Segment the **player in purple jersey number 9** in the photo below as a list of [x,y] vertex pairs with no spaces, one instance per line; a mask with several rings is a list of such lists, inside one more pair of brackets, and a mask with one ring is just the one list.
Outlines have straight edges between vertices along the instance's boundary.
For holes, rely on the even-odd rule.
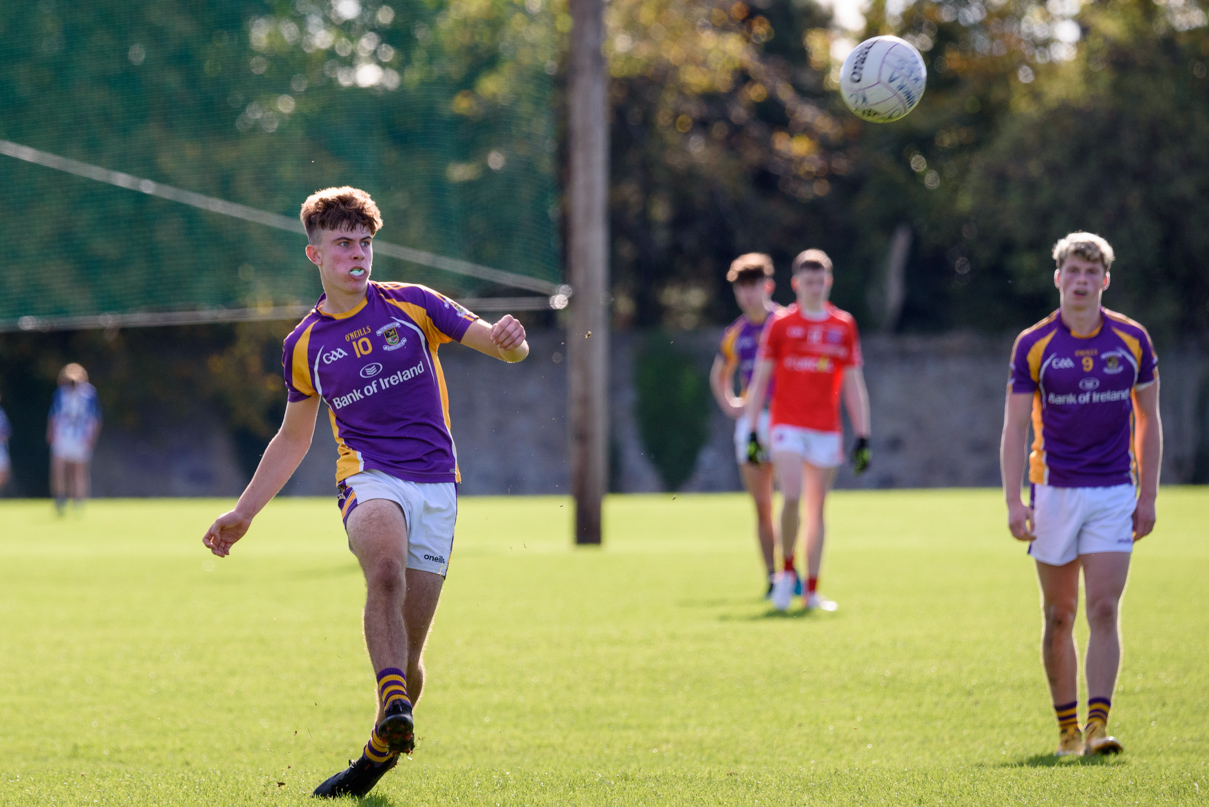
[[[1122,745],[1107,733],[1108,716],[1120,662],[1119,605],[1127,579],[1132,547],[1154,529],[1162,448],[1157,363],[1149,336],[1141,325],[1101,306],[1102,293],[1109,287],[1113,250],[1104,239],[1089,233],[1072,233],[1054,245],[1055,283],[1060,295],[1060,309],[1020,334],[1013,349],[1001,449],[1001,469],[1011,535],[1029,544],[1040,583],[1044,621],[1042,656],[1060,732],[1057,755],[1119,753]],[[1085,657],[1088,706],[1086,726],[1080,731],[1077,714],[1078,658],[1073,636],[1081,568],[1083,573],[1089,637]],[[1020,484],[1025,467],[1026,439],[1031,419],[1036,434],[1029,461],[1030,505],[1022,501]]]
[[438,344],[453,340],[506,363],[522,361],[529,353],[523,326],[509,315],[490,326],[446,297],[418,285],[371,282],[373,238],[382,223],[378,209],[366,192],[346,187],[319,191],[304,202],[301,215],[308,234],[307,257],[317,266],[325,294],[286,341],[284,369],[290,394],[282,426],[265,451],[256,472],[234,509],[218,517],[203,536],[203,544],[219,557],[226,557],[266,504],[282,489],[309,449],[321,398],[328,404],[341,456],[336,469],[348,542],[364,573],[367,592],[363,623],[367,649],[377,678],[379,707],[370,738],[359,760],[318,786],[317,797],[364,796],[414,743],[413,708],[424,684],[422,652],[442,588],[453,541],[457,470],[444,383],[436,356]]

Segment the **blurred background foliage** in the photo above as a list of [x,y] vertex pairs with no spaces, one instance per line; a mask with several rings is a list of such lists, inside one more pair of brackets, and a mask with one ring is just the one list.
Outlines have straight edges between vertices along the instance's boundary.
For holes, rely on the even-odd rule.
[[[961,329],[1010,332],[1055,308],[1049,247],[1068,230],[1088,229],[1108,236],[1119,256],[1108,304],[1144,321],[1161,341],[1209,328],[1209,287],[1202,256],[1209,161],[1209,34],[1204,7],[1195,0],[1047,0],[954,0],[906,3],[890,14],[884,1],[872,4],[863,36],[895,32],[921,49],[930,74],[921,106],[902,121],[880,126],[860,122],[844,110],[836,93],[840,33],[823,10],[808,0],[698,3],[617,0],[610,6],[613,119],[612,215],[617,324],[688,326],[723,321],[737,313],[722,276],[730,258],[748,250],[768,251],[778,261],[779,299],[788,300],[787,265],[806,246],[821,246],[837,265],[834,299],[868,328],[921,332]],[[912,234],[902,310],[888,312],[880,305],[892,233],[902,224]]]
[[[1204,0],[872,0],[865,31],[842,31],[815,0],[611,0],[606,12],[611,114],[611,255],[614,327],[678,329],[723,324],[739,313],[722,275],[735,254],[765,250],[777,261],[778,300],[789,301],[788,262],[803,247],[823,247],[836,261],[835,303],[855,313],[865,332],[1016,331],[1055,308],[1049,246],[1070,229],[1091,229],[1108,237],[1119,255],[1107,304],[1144,322],[1162,345],[1209,332],[1209,227],[1209,31]],[[564,0],[344,0],[99,0],[82,5],[40,0],[0,14],[0,138],[290,216],[310,190],[344,181],[370,188],[384,210],[387,240],[553,279],[558,276],[566,35],[571,25]],[[78,298],[101,312],[119,285],[138,287],[153,307],[172,307],[183,294],[203,298],[218,279],[238,279],[241,304],[312,301],[320,290],[297,238],[0,157],[0,211],[8,238],[0,271],[6,296]],[[280,418],[279,348],[290,322],[108,333],[0,335],[0,392],[24,440],[40,441],[53,378],[65,360],[92,361],[108,375],[99,386],[111,422],[136,424],[147,401],[203,400],[221,411],[254,459]],[[899,34],[921,49],[930,78],[919,109],[892,125],[867,125],[845,110],[835,90],[845,47],[880,32]],[[454,295],[502,290],[380,258],[377,276],[429,283]],[[894,232],[909,234],[902,308],[885,306],[888,257]],[[534,314],[528,325],[556,325],[555,314]],[[168,284],[165,269],[187,269]]]

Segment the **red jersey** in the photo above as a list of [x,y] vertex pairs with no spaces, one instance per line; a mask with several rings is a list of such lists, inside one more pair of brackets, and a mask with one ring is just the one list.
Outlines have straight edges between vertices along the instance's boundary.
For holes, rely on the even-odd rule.
[[856,323],[851,315],[828,303],[817,318],[802,314],[796,303],[779,313],[764,329],[756,360],[773,362],[772,375],[775,385],[771,406],[771,423],[828,432],[841,432],[840,402],[844,368],[863,365]]

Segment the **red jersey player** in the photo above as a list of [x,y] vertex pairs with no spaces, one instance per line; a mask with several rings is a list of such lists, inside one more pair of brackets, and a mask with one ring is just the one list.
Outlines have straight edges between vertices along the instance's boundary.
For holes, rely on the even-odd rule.
[[794,555],[800,523],[800,501],[806,499],[807,588],[803,596],[806,609],[834,610],[836,605],[816,592],[824,541],[824,499],[843,460],[842,429],[839,405],[842,395],[857,439],[852,454],[855,473],[863,473],[869,463],[870,410],[856,325],[852,316],[827,302],[833,281],[831,260],[822,250],[808,249],[797,256],[793,263],[792,285],[798,299],[764,329],[749,393],[746,417],[749,430],[749,459],[758,462],[765,450],[754,430],[768,383],[775,381],[771,406],[771,457],[784,499],[780,525],[784,568],[775,583],[772,598],[776,610],[785,611],[792,600],[797,577]]

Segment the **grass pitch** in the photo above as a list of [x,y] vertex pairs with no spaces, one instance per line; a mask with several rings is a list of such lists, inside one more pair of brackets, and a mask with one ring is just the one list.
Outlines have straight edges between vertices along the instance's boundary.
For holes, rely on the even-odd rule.
[[[839,492],[829,502],[830,539],[821,589],[841,605],[837,613],[778,615],[765,602],[747,500],[739,495],[616,497],[607,502],[604,549],[574,549],[569,543],[570,503],[558,498],[463,499],[452,567],[427,653],[428,686],[417,711],[418,749],[364,803],[521,805],[622,804],[1209,803],[1209,489],[1163,490],[1158,532],[1139,545],[1124,606],[1125,657],[1110,724],[1127,749],[1120,758],[1055,762],[1056,729],[1039,660],[1039,607],[1031,562],[1006,532],[1000,495],[991,491]],[[60,521],[46,502],[0,503],[0,804],[309,805],[312,788],[359,753],[374,713],[373,679],[359,634],[363,585],[330,500],[277,500],[225,561],[203,551],[201,531],[229,501],[98,501]]]

